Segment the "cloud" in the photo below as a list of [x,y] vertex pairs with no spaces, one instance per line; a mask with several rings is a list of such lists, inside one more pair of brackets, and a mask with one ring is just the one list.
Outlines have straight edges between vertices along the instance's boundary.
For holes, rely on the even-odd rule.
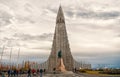
[[16,18],[19,24],[20,23],[24,23],[28,22],[32,24],[36,23],[37,22],[33,19],[31,19],[33,18],[29,16],[23,17],[25,16],[17,16]]
[[74,12],[68,11],[66,11],[66,15],[71,18],[73,18],[74,14]]
[[[3,26],[7,26],[5,25],[11,24],[11,19],[12,21],[13,16],[10,12],[2,9],[0,9],[0,27]],[[5,7],[4,9],[6,9]]]
[[[40,35],[35,35],[20,33],[17,33],[13,34],[13,35],[9,37],[10,36],[6,37],[8,36],[5,36],[0,39],[0,43],[1,45],[0,46],[6,45],[4,46],[9,47],[24,47],[32,49],[38,49],[36,50],[41,49],[49,50],[51,48],[48,47],[44,47],[46,46],[42,47],[43,46],[37,47],[32,46],[34,47],[29,46],[32,45],[30,44],[34,45],[32,44],[37,45],[39,41],[40,44],[40,42],[47,41],[51,43],[53,36],[53,34],[51,33],[44,33]],[[37,42],[32,42],[35,41]]]
[[[120,11],[99,11],[101,12],[97,11],[99,12],[96,11],[96,12],[92,10],[83,8],[77,8],[79,9],[75,8],[77,9],[72,8],[68,8],[66,11],[66,15],[71,18],[73,18],[75,15],[77,18],[81,18],[88,19],[86,18],[92,19],[90,18],[95,19],[101,19],[105,20],[110,19],[115,19],[119,17],[120,17]],[[75,11],[74,12],[74,10],[75,10]]]
[[0,39],[0,46],[11,47],[18,47],[16,48],[21,47],[25,47],[29,46],[25,43],[21,43],[22,41],[18,38],[13,37],[9,36],[11,37],[4,37]]
[[[57,10],[56,9],[51,7],[47,7],[47,11],[48,10],[53,13],[56,14],[57,14]],[[49,13],[49,12],[48,11],[48,13]]]
[[50,45],[49,47],[45,46],[40,46],[42,47],[36,47],[31,49],[41,49],[46,50],[50,50],[51,49]]
[[109,12],[93,12],[87,11],[89,12],[78,12],[77,15],[78,17],[87,18],[92,18],[95,19],[93,18],[98,19],[114,19],[120,16],[120,12],[113,11]]
[[3,49],[4,48],[0,47],[0,56],[2,53]]
[[120,37],[120,33],[119,35],[116,36]]
[[[113,56],[111,57],[115,56],[119,56],[120,52],[120,51],[110,51],[112,52],[107,51],[102,51],[98,50],[96,51],[92,51],[85,53],[87,52],[78,51],[72,54],[75,56],[84,57],[90,58],[89,57],[93,58],[91,57],[100,57],[104,56],[105,58],[105,56],[108,57]],[[104,52],[104,54],[102,53]],[[109,52],[109,54],[107,53]],[[95,52],[95,53],[94,54],[94,52]]]
[[88,62],[92,64],[92,67],[94,67],[94,65],[99,64],[114,64],[118,65],[120,62],[119,57],[120,59],[119,53],[120,55],[120,52],[119,51],[115,52],[117,51],[113,52],[115,51],[111,52],[107,53],[108,52],[104,53],[104,54],[99,51],[97,53],[89,52],[90,53],[82,52],[78,52],[80,53],[73,54],[75,60],[79,62],[83,62],[88,63]]
[[40,40],[45,41],[52,41],[53,34],[51,33],[44,33],[40,35],[36,35],[24,34],[25,33],[21,34],[16,33],[12,36],[17,37],[24,41],[28,40],[31,41],[29,40],[33,40],[42,41]]
[[19,9],[21,10],[17,10],[23,13],[21,14],[19,14],[19,13],[15,11],[16,15],[16,20],[17,18],[18,23],[24,23],[28,22],[32,24],[36,23],[36,17],[35,13],[37,13],[33,11],[37,11],[34,9],[37,9],[30,4],[31,3],[26,2],[25,4],[20,7],[23,7]]

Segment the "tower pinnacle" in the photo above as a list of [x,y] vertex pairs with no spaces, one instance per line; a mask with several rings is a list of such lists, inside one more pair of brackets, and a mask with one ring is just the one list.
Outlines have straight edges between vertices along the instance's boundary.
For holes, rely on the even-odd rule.
[[56,23],[65,23],[65,21],[63,11],[61,6],[60,4],[57,16]]

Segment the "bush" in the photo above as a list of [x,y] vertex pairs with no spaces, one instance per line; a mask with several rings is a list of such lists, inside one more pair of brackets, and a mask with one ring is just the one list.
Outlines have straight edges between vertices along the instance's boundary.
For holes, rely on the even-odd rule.
[[120,69],[108,69],[110,70],[105,70],[98,73],[107,74],[120,74]]
[[86,73],[86,70],[82,69],[79,71],[82,73]]

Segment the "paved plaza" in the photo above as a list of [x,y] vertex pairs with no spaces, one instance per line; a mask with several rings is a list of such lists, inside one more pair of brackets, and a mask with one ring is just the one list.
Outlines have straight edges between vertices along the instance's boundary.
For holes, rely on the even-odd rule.
[[[98,76],[87,74],[82,73],[78,74],[75,73],[71,74],[43,74],[43,77],[120,77],[120,75],[118,76]],[[27,77],[27,74],[23,74],[25,75],[20,75],[22,76],[19,75],[18,77]],[[40,77],[39,73],[38,75],[34,76],[30,76],[33,77]],[[9,76],[4,76],[7,77]],[[13,75],[12,77],[14,77]]]

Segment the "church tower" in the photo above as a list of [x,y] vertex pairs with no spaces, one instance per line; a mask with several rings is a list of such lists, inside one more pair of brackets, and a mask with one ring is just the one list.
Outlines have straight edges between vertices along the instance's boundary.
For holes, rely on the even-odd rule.
[[60,5],[58,12],[56,22],[55,32],[54,35],[52,47],[50,55],[48,59],[48,70],[51,71],[54,69],[52,68],[56,68],[58,64],[58,52],[61,51],[62,52],[62,56],[65,67],[67,71],[71,71],[73,69],[74,65],[74,61],[70,50],[68,38],[65,24],[65,20],[62,8]]

